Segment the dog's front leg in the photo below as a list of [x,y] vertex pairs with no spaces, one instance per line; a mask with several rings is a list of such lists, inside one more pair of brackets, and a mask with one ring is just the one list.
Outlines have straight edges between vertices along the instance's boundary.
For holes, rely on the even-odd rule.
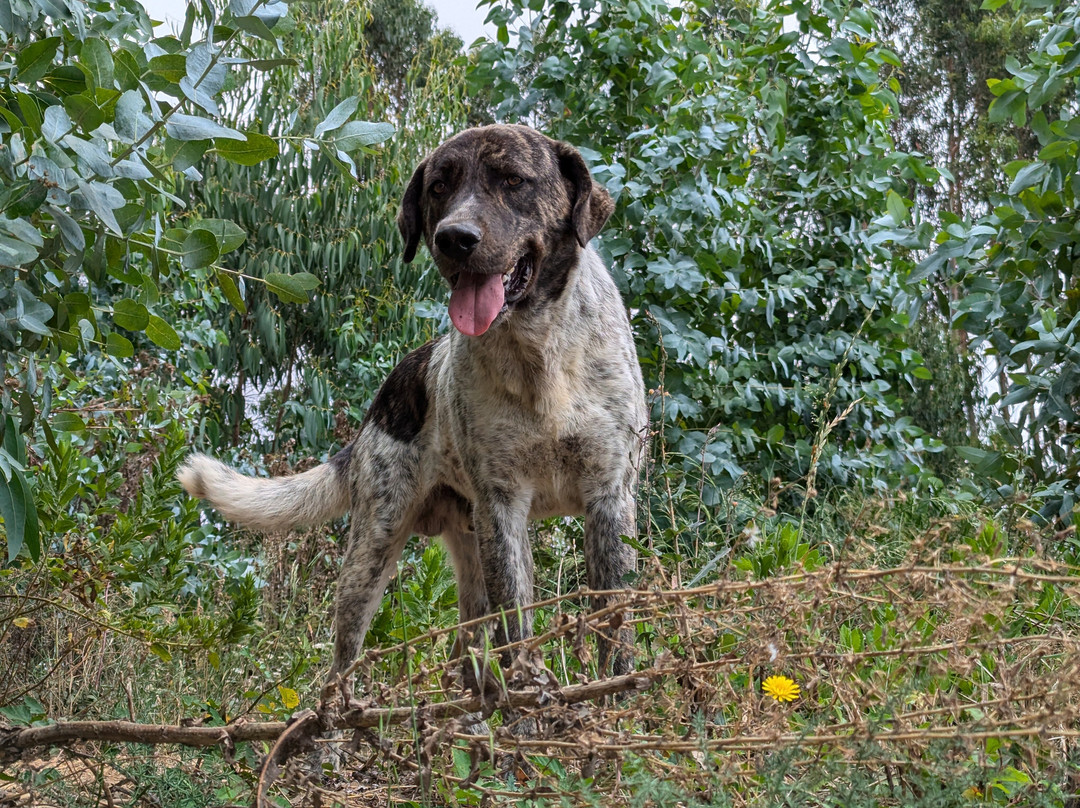
[[[585,548],[586,573],[589,586],[595,590],[608,591],[624,589],[627,576],[636,570],[636,550],[622,540],[621,536],[636,536],[635,501],[633,490],[625,486],[595,492],[586,503]],[[600,629],[598,643],[598,673],[602,676],[606,675],[609,660],[614,675],[627,674],[631,669],[633,654],[633,629],[627,625],[630,618],[629,613],[618,613],[609,618],[608,624],[611,629]],[[618,601],[618,595],[595,596],[592,606],[597,611]]]
[[[531,496],[522,490],[490,486],[479,491],[474,505],[474,519],[487,594],[491,609],[497,613],[496,642],[500,645],[518,641],[532,634],[532,610],[524,608],[533,600],[534,571],[532,554],[527,531],[527,522]],[[504,663],[510,658],[506,653]]]

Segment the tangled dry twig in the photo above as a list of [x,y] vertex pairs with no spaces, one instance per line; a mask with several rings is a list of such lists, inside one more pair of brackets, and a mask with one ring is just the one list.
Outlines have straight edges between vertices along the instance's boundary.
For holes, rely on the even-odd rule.
[[[1033,771],[1065,771],[1076,760],[1080,723],[1080,639],[1075,624],[1059,617],[1080,602],[1080,577],[1075,569],[1043,560],[996,559],[974,564],[917,563],[888,569],[855,569],[839,563],[759,580],[726,580],[693,589],[634,591],[620,604],[590,614],[576,609],[586,591],[544,601],[538,608],[547,616],[536,636],[509,648],[485,649],[486,660],[508,651],[514,659],[511,669],[499,672],[500,690],[487,698],[460,695],[459,662],[447,658],[451,629],[437,629],[400,645],[371,649],[358,671],[370,701],[327,722],[309,710],[288,729],[283,722],[237,722],[221,727],[140,725],[129,722],[70,722],[0,730],[0,756],[12,757],[29,748],[90,740],[231,747],[245,741],[281,741],[271,749],[257,787],[265,796],[285,765],[325,729],[365,729],[379,754],[417,774],[417,783],[498,791],[498,785],[479,783],[483,761],[498,755],[521,761],[562,761],[562,768],[536,771],[531,789],[577,800],[565,783],[570,771],[592,772],[596,760],[637,760],[636,767],[699,792],[758,773],[764,752],[806,750],[805,758],[884,767],[891,783],[934,747],[949,749],[943,765],[959,766],[991,741],[1024,741]],[[594,678],[587,637],[612,630],[625,620],[637,626],[638,654],[651,662],[630,677]],[[760,692],[760,681],[778,673],[802,687],[797,701],[781,705]],[[385,659],[401,659],[406,676],[394,686],[364,678]],[[503,724],[478,735],[467,716],[488,716],[501,709]],[[508,731],[507,723],[525,720],[535,729],[527,734]],[[460,769],[460,754],[472,762],[467,774]],[[453,749],[459,757],[457,768],[447,762]]]

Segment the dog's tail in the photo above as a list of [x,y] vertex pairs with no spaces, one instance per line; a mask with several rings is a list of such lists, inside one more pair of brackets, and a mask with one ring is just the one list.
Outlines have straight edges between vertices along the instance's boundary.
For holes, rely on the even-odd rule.
[[348,483],[344,477],[344,468],[339,469],[336,464],[326,463],[298,475],[269,478],[255,478],[240,474],[228,466],[205,455],[193,454],[178,471],[177,477],[189,495],[206,500],[228,519],[249,528],[265,532],[282,532],[298,526],[318,524],[344,515],[350,507]]

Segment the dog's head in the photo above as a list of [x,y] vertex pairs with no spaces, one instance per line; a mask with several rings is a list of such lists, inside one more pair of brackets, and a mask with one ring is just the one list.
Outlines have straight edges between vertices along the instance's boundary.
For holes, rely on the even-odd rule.
[[405,192],[398,223],[405,242],[405,262],[412,261],[422,236],[451,290],[450,315],[456,329],[469,336],[484,334],[500,314],[528,307],[539,307],[561,295],[579,250],[601,229],[615,207],[607,191],[594,182],[579,152],[524,126],[494,125],[465,131],[442,144],[418,166]]

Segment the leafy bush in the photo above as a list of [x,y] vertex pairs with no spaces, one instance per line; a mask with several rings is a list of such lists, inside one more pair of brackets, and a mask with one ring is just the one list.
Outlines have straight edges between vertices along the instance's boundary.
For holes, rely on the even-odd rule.
[[[687,458],[704,458],[708,473],[729,486],[746,472],[789,480],[808,474],[819,437],[818,461],[824,476],[839,483],[917,473],[918,451],[935,447],[899,410],[899,396],[924,369],[903,338],[914,302],[901,287],[903,267],[883,244],[908,218],[904,180],[933,181],[938,175],[917,157],[894,151],[888,130],[896,103],[887,75],[900,61],[874,40],[874,18],[868,10],[837,2],[701,3],[690,6],[653,2],[569,4],[511,1],[492,8],[491,17],[499,26],[499,42],[486,44],[470,68],[471,87],[489,87],[497,120],[532,122],[582,147],[599,179],[617,199],[617,212],[600,240],[632,308],[643,365],[657,394],[653,415],[664,420],[674,448]],[[784,25],[789,13],[798,28]]]

